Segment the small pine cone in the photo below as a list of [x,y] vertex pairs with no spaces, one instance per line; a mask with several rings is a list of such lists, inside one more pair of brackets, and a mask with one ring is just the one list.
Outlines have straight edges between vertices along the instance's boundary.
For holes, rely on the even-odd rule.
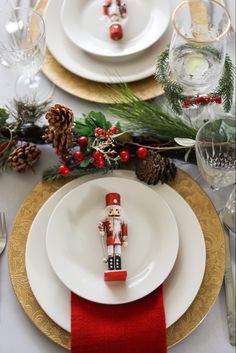
[[138,178],[142,181],[146,182],[148,184],[156,185],[160,180],[162,184],[174,179],[177,170],[175,164],[171,162],[168,158],[162,156],[157,152],[149,151],[148,156],[144,159],[138,161],[136,165],[136,174]]
[[46,115],[46,119],[48,120],[49,126],[49,127],[55,131],[59,131],[62,132],[71,129],[74,121],[74,115],[71,109],[70,109],[63,105],[57,104],[55,105],[49,109]]
[[46,144],[52,143],[53,139],[54,141],[54,135],[55,137],[54,131],[47,127],[45,130],[43,136],[42,134],[42,138]]
[[32,169],[32,167],[36,164],[40,157],[41,152],[36,145],[35,145],[27,143],[17,148],[11,152],[8,158],[8,162],[12,170],[24,173],[27,169]]

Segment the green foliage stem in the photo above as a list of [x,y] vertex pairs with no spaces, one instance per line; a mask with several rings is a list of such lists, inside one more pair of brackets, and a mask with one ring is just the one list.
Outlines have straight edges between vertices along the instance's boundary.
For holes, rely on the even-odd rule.
[[85,175],[99,173],[97,172],[102,172],[106,173],[107,172],[107,168],[97,168],[93,167],[81,168],[75,168],[71,169],[71,170],[67,176],[63,176],[58,173],[58,166],[54,166],[54,167],[49,168],[43,172],[43,176],[42,177],[43,181],[48,182],[46,181],[62,180],[66,180],[68,181]]
[[185,124],[178,116],[170,114],[169,112],[165,111],[159,106],[150,102],[140,101],[126,85],[121,85],[117,92],[123,101],[125,98],[126,103],[122,104],[116,104],[108,108],[108,112],[119,118],[122,130],[132,134],[143,135],[154,135],[164,139],[172,139],[176,137],[195,138],[196,133],[195,129]]

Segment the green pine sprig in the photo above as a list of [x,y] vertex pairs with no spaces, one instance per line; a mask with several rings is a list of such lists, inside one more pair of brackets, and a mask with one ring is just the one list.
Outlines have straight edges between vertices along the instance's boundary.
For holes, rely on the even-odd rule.
[[185,124],[179,117],[164,110],[158,105],[146,101],[142,101],[129,89],[127,85],[123,84],[118,87],[114,88],[121,101],[127,101],[123,104],[118,103],[108,108],[108,112],[120,119],[121,130],[128,132],[133,135],[155,135],[162,139],[172,139],[176,137],[195,138],[196,133],[195,129]]
[[[155,77],[162,85],[167,99],[172,109],[176,114],[181,115],[183,102],[187,99],[192,99],[195,97],[184,95],[184,90],[183,86],[169,77],[169,46],[159,55],[157,62]],[[225,111],[229,112],[232,106],[234,90],[235,68],[229,56],[226,55],[223,72],[216,89],[207,96],[215,97],[222,96],[223,100],[223,106]],[[214,55],[217,60],[221,60],[221,53],[216,49],[208,46],[202,47],[198,47],[192,44],[184,44],[180,49],[186,49],[197,48],[201,53],[209,52]]]
[[184,96],[183,95],[184,90],[182,86],[178,83],[174,81],[169,78],[169,47],[167,47],[160,55],[158,58],[157,63],[155,75],[155,77],[162,85],[166,95],[167,100],[171,103],[171,106],[173,110],[176,114],[181,115],[182,111],[182,101]]
[[6,123],[7,119],[9,118],[9,114],[8,110],[3,107],[0,107],[0,131],[3,128]]
[[14,99],[6,106],[6,108],[9,114],[13,120],[11,124],[11,129],[15,132],[17,133],[20,129],[22,129],[24,125],[35,124],[39,118],[40,118],[46,113],[51,102],[51,99],[42,102],[38,102],[34,100],[30,100],[26,99],[22,100]]
[[211,95],[215,97],[220,96],[222,96],[223,101],[223,105],[225,112],[230,112],[233,101],[234,88],[235,78],[235,68],[228,54],[226,54],[224,68],[222,76],[219,81],[218,85],[214,92]]

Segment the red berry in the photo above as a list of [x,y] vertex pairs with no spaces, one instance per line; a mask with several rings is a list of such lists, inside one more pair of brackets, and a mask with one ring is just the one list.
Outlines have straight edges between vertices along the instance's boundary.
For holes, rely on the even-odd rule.
[[60,165],[58,169],[58,173],[62,175],[62,176],[66,176],[70,171],[70,169],[65,165]]
[[96,167],[100,168],[104,166],[105,165],[105,161],[103,157],[98,157],[100,158],[95,159],[94,164]]
[[96,137],[97,136],[99,135],[100,136],[105,136],[106,133],[102,128],[98,127],[99,128],[95,128],[94,132]]
[[114,134],[118,133],[118,128],[116,127],[112,127],[108,129],[107,134]]
[[92,157],[95,159],[103,158],[103,153],[97,150],[92,154]]
[[147,148],[143,147],[139,147],[136,152],[136,153],[139,158],[144,158],[142,159],[146,158],[146,157],[148,153],[148,152]]
[[130,153],[126,150],[122,150],[119,154],[120,159],[122,162],[126,162],[128,161],[130,157]]
[[216,98],[215,98],[214,102],[215,100],[215,103],[220,104],[222,104],[222,97],[220,96]]
[[80,138],[79,136],[77,143],[78,141],[79,146],[85,148],[87,145],[88,144],[88,140],[86,136],[81,136]]
[[3,153],[1,151],[0,153],[0,158],[4,157],[3,156]]
[[72,156],[73,156],[73,158],[77,161],[75,162],[79,162],[83,160],[84,156],[84,155],[81,151],[78,151],[74,152]]

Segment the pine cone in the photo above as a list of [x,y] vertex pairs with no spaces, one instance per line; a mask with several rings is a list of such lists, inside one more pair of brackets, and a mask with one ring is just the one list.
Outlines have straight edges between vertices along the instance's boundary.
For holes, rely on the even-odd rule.
[[42,134],[42,138],[46,144],[48,144],[52,142],[54,138],[54,134],[55,135],[53,130],[51,130],[48,126],[45,130],[43,136]]
[[48,111],[46,115],[46,118],[48,121],[50,129],[52,129],[55,131],[60,131],[61,133],[64,131],[71,129],[74,121],[74,115],[71,109],[70,109],[63,105],[57,104],[55,106],[51,107]]
[[60,154],[66,153],[72,144],[72,139],[73,135],[72,130],[74,120],[74,116],[72,110],[63,105],[57,104],[54,107],[50,108],[46,115],[49,124],[49,128],[45,132],[43,138],[45,141],[45,143],[52,143],[53,147],[57,149]]
[[53,142],[52,143],[53,148],[57,149],[58,152],[62,154],[67,152],[70,147],[71,147],[72,141],[72,133],[69,131],[64,131],[63,133],[59,133],[55,134],[54,132]]
[[148,184],[156,185],[160,180],[162,184],[174,179],[177,170],[175,164],[171,162],[168,158],[162,156],[157,152],[149,151],[148,155],[145,159],[139,160],[136,166],[136,174],[138,178],[142,181],[146,182]]
[[8,158],[8,162],[12,170],[24,173],[27,169],[32,169],[32,167],[36,164],[40,157],[41,152],[36,145],[32,145],[32,144],[27,143],[17,148],[11,152]]

